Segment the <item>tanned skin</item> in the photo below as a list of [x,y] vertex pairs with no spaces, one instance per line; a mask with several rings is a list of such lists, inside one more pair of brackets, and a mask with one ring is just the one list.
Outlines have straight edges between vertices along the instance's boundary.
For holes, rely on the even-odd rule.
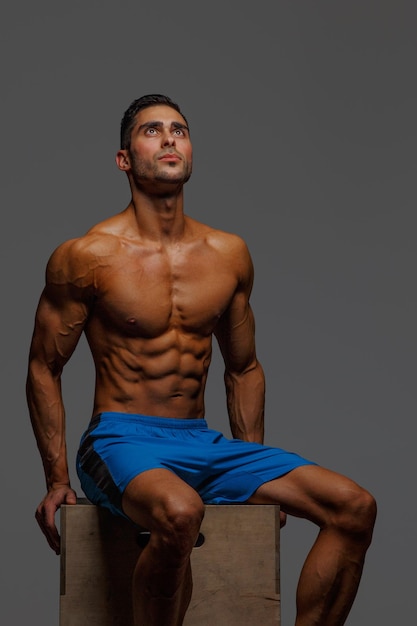
[[[37,520],[53,551],[60,552],[60,540],[54,517],[61,504],[74,504],[77,497],[69,482],[65,439],[65,415],[61,392],[61,373],[84,331],[97,369],[93,414],[109,411],[160,416],[168,418],[204,418],[204,391],[211,358],[213,334],[217,339],[224,359],[227,405],[233,437],[262,443],[265,393],[264,373],[256,355],[253,313],[249,302],[253,280],[253,266],[246,245],[238,236],[218,231],[185,216],[183,206],[183,186],[192,173],[192,148],[187,125],[182,115],[170,106],[159,104],[143,109],[136,116],[129,149],[117,152],[116,165],[127,174],[132,195],[128,208],[92,228],[85,236],[64,243],[52,255],[46,271],[46,285],[39,301],[30,353],[27,392],[31,420],[45,470],[47,493],[35,512]],[[261,486],[248,501],[253,504],[279,504],[283,512],[312,521],[318,528],[318,535],[302,569],[298,587],[296,626],[339,626],[344,624],[358,589],[366,551],[371,541],[376,512],[374,497],[353,481],[322,467],[308,465]],[[205,511],[199,494],[168,470],[154,469],[137,476],[128,485],[123,496],[123,511],[136,523],[151,530],[150,540],[139,558],[134,575],[133,596],[135,626],[181,626],[193,590],[189,558]]]

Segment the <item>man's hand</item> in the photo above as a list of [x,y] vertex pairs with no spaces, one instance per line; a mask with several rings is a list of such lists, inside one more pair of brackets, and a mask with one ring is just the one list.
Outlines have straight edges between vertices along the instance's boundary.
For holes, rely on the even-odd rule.
[[287,514],[281,510],[280,511],[280,528],[282,528],[286,525],[287,519]]
[[55,522],[55,514],[62,504],[75,505],[77,500],[76,492],[67,485],[52,487],[36,509],[35,517],[50,546],[58,556],[60,553],[60,537]]

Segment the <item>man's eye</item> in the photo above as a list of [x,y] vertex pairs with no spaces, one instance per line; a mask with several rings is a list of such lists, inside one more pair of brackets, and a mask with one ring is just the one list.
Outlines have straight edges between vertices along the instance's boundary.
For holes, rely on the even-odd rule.
[[148,128],[146,132],[147,132],[147,134],[153,135],[157,133],[157,130],[156,129],[151,127],[152,128]]

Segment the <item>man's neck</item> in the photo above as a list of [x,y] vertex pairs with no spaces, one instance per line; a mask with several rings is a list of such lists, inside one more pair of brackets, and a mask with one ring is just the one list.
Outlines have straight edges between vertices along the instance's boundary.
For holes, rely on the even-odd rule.
[[185,226],[185,219],[183,209],[183,192],[182,189],[179,193],[169,194],[168,193],[155,195],[145,194],[137,190],[132,194],[132,198],[129,207],[133,215],[141,236],[151,240],[164,242],[173,241],[177,241],[183,237]]

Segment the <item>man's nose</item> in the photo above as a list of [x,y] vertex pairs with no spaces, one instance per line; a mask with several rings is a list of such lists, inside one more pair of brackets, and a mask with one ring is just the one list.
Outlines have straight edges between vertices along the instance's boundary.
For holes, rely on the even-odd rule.
[[170,131],[167,131],[163,133],[162,140],[162,145],[165,146],[170,145],[174,145],[175,143],[175,139],[171,133]]

